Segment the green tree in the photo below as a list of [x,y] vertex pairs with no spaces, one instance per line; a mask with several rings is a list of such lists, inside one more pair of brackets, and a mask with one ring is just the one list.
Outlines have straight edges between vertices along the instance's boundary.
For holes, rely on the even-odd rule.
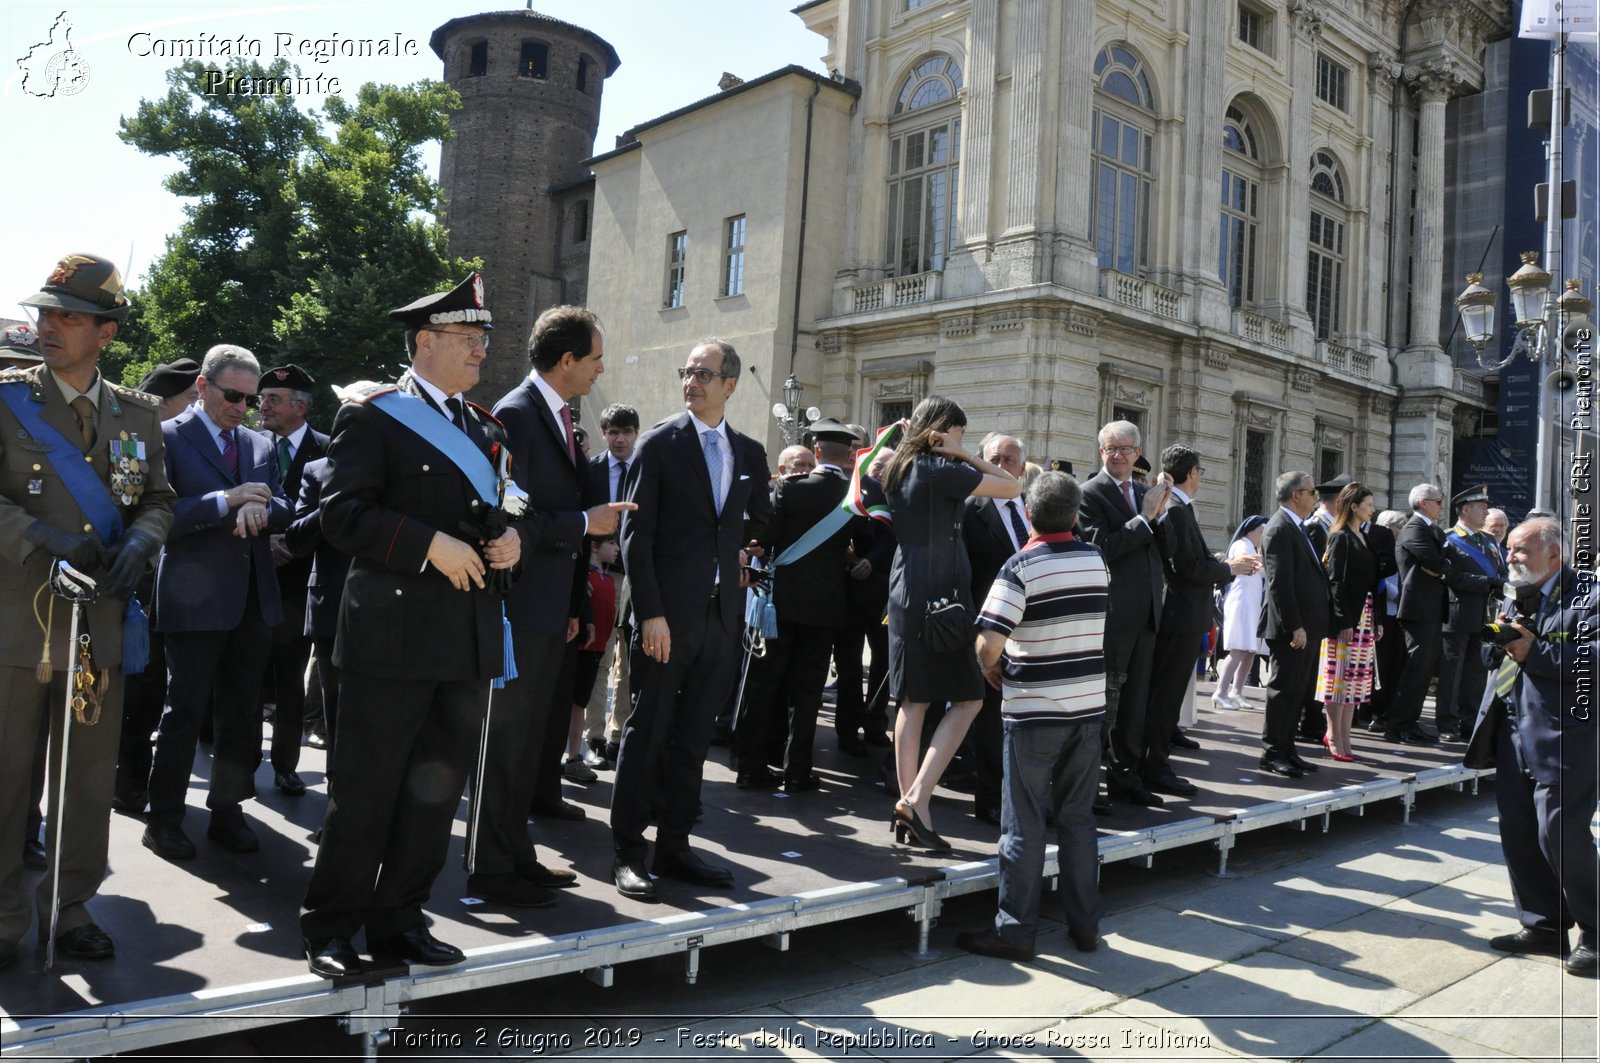
[[[329,97],[322,112],[301,112],[288,94],[205,96],[199,91],[204,65],[191,61],[168,72],[169,91],[162,100],[141,102],[134,116],[122,120],[121,138],[146,153],[177,158],[184,168],[167,180],[169,190],[188,199],[186,222],[171,236],[138,295],[139,315],[123,372],[142,375],[153,362],[199,356],[215,342],[233,342],[252,348],[265,366],[294,360],[324,384],[395,377],[406,362],[397,331],[384,315],[388,309],[452,284],[478,264],[448,257],[444,230],[436,220],[443,202],[439,188],[422,164],[420,146],[449,136],[448,113],[461,105],[453,88],[428,80],[404,87],[364,84],[353,98]],[[281,60],[269,66],[235,59],[228,68],[244,77],[280,77],[296,72]],[[316,406],[326,415],[335,405],[330,391],[319,386]]]

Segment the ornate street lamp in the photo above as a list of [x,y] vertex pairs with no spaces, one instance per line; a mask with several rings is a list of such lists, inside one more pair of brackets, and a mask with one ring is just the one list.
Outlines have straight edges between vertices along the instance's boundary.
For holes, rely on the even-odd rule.
[[809,424],[821,418],[821,411],[815,405],[802,410],[800,405],[803,395],[803,387],[791,372],[783,384],[783,401],[772,406],[772,413],[783,434],[786,444],[797,444]]
[[[1516,325],[1520,330],[1544,325],[1552,276],[1537,265],[1538,251],[1521,252],[1522,266],[1506,280],[1511,292]],[[1531,356],[1537,361],[1537,350],[1531,352]]]
[[1493,292],[1482,286],[1482,273],[1472,273],[1467,276],[1468,286],[1457,298],[1455,302],[1468,338],[1478,352],[1481,364],[1484,358],[1483,352],[1488,340],[1493,337],[1496,298]]

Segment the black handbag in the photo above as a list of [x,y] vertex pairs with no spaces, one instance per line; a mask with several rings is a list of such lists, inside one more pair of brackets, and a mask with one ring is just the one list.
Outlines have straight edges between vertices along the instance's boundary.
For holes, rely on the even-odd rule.
[[973,623],[964,604],[957,597],[936,599],[927,603],[921,639],[929,649],[938,653],[953,653],[965,648],[971,651],[973,646]]

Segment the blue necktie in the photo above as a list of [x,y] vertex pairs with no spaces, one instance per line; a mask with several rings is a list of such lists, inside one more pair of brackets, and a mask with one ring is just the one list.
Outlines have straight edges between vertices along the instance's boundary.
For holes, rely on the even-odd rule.
[[703,450],[711,483],[715,507],[719,515],[723,504],[722,474],[723,468],[723,458],[719,444],[719,434],[714,430],[707,430],[703,435]]

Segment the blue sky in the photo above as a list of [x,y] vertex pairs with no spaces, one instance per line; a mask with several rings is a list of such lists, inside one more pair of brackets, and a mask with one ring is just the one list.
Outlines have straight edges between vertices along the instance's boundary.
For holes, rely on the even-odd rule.
[[[165,95],[164,72],[177,61],[137,52],[150,51],[149,39],[213,37],[259,41],[266,62],[284,33],[297,42],[334,37],[416,39],[416,57],[355,59],[335,58],[324,64],[301,60],[302,73],[336,76],[349,94],[367,80],[402,84],[441,76],[441,64],[426,44],[433,29],[453,17],[523,6],[517,3],[408,0],[333,5],[228,6],[182,1],[164,4],[11,0],[0,18],[5,40],[0,47],[0,129],[4,129],[7,159],[0,169],[0,199],[8,224],[0,254],[0,317],[24,317],[15,300],[37,289],[62,253],[88,251],[114,257],[134,285],[183,218],[182,201],[161,187],[172,163],[142,155],[117,139],[118,120],[145,99]],[[747,79],[791,63],[818,70],[825,44],[789,12],[796,0],[540,0],[534,9],[590,29],[612,43],[622,62],[606,84],[596,149],[607,150],[623,129],[712,93],[724,69]],[[18,62],[49,35],[63,10],[72,24],[71,43],[88,70],[81,90],[44,99],[24,92]],[[321,99],[307,95],[302,103],[316,107]]]

